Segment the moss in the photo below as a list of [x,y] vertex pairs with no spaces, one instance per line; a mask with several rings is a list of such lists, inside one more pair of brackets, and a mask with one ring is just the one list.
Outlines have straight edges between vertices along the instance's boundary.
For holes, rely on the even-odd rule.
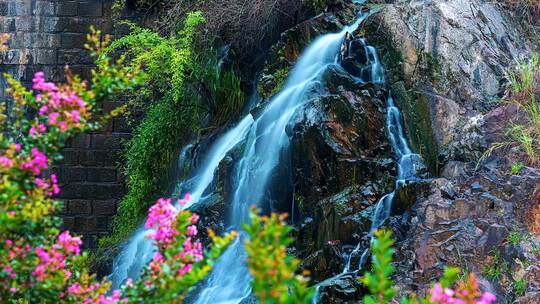
[[258,83],[258,92],[264,99],[268,99],[280,91],[284,84],[289,73],[289,68],[287,67],[278,69],[270,75],[266,81]]

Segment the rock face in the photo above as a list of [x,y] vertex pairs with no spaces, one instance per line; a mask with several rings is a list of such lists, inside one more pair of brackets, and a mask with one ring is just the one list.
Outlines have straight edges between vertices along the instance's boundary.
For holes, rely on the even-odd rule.
[[489,163],[476,172],[473,164],[453,163],[452,167],[460,166],[460,170],[445,170],[445,174],[431,183],[432,190],[430,194],[424,197],[420,196],[412,209],[409,229],[406,234],[406,238],[398,247],[398,274],[396,279],[402,290],[423,290],[436,278],[441,277],[443,266],[450,265],[458,266],[479,276],[484,288],[495,293],[501,302],[510,301],[519,295],[514,288],[516,281],[525,280],[527,291],[538,291],[538,276],[529,278],[535,271],[540,260],[536,249],[540,236],[534,233],[535,219],[538,215],[538,208],[540,196],[540,170],[527,168],[518,175],[511,175],[508,163]]
[[439,161],[458,160],[466,161],[477,158],[484,148],[479,135],[475,117],[494,108],[506,89],[507,73],[518,61],[529,54],[529,48],[509,17],[504,14],[497,3],[476,0],[424,1],[412,1],[406,0],[384,5],[380,12],[370,20],[365,33],[378,48],[389,73],[392,88],[398,96],[397,100],[403,111],[411,140],[414,147],[421,152],[435,174],[440,171]]
[[[507,71],[519,59],[529,53],[528,46],[508,18],[495,4],[477,0],[461,0],[405,1],[399,0],[382,6],[357,32],[347,36],[347,47],[342,48],[341,65],[329,66],[320,85],[312,88],[304,105],[287,131],[291,139],[290,153],[284,156],[273,180],[281,181],[269,203],[269,210],[290,212],[296,241],[291,251],[303,260],[301,267],[311,271],[313,282],[319,285],[319,300],[323,303],[348,303],[360,300],[364,291],[355,274],[342,274],[347,256],[358,243],[369,246],[369,231],[376,202],[393,189],[396,172],[395,163],[385,128],[385,101],[389,92],[384,88],[356,81],[366,72],[366,58],[359,35],[364,35],[376,46],[385,66],[392,94],[404,114],[408,134],[415,151],[422,154],[428,163],[432,178],[408,183],[396,189],[391,217],[385,223],[394,233],[397,245],[395,281],[402,293],[408,291],[425,292],[431,282],[439,278],[445,265],[459,267],[478,275],[483,289],[496,293],[501,302],[538,303],[540,283],[539,259],[540,223],[540,170],[525,167],[518,175],[509,174],[511,165],[524,159],[523,153],[514,148],[511,153],[497,152],[477,169],[477,160],[491,143],[501,141],[508,121],[515,116],[516,108],[495,103],[505,92]],[[329,12],[309,20],[283,33],[280,42],[273,47],[259,81],[258,92],[263,98],[262,104],[278,91],[301,52],[317,35],[336,30],[352,22],[359,6],[339,3],[335,13]],[[208,221],[217,227],[222,226],[213,214],[225,213],[223,200],[216,199],[209,210]],[[357,265],[360,258],[356,252],[352,260]],[[221,170],[227,172],[226,163]]]

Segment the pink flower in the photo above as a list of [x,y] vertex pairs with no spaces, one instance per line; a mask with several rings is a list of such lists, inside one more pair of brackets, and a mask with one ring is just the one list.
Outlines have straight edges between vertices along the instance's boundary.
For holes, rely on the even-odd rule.
[[476,304],[490,304],[496,300],[496,296],[489,292],[484,292],[481,297],[480,301],[476,302]]
[[60,116],[60,113],[56,112],[53,112],[48,115],[48,124],[52,126],[57,124],[58,123],[57,120]]
[[32,81],[33,82],[33,86],[32,86],[35,90],[39,90],[49,92],[57,91],[59,89],[54,84],[49,82],[45,82],[44,77],[44,73],[40,71],[41,72],[36,72]]
[[66,231],[64,232],[58,236],[58,240],[57,243],[63,248],[65,252],[70,253],[74,253],[75,255],[79,255],[80,253],[80,246],[82,243],[81,239],[78,237],[72,237],[69,232],[70,231]]
[[198,232],[197,227],[195,225],[191,225],[187,227],[188,234],[191,236],[196,236]]
[[197,223],[199,219],[199,218],[198,214],[192,214],[192,216],[190,218],[190,222],[194,224],[198,224]]
[[5,156],[0,156],[0,165],[5,168],[9,168],[13,167],[13,160]]

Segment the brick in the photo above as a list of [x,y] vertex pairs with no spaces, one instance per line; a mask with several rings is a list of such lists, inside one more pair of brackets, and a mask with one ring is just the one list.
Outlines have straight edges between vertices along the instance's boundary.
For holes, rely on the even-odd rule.
[[89,54],[89,52],[84,50],[65,49],[62,49],[58,50],[58,64],[90,64],[92,63],[92,59]]
[[8,16],[9,14],[9,9],[8,2],[0,2],[0,16]]
[[126,118],[122,117],[116,117],[115,119],[114,117],[112,121],[113,125],[112,129],[114,132],[118,132],[127,133],[131,132],[131,127],[128,125],[127,120]]
[[116,134],[92,134],[91,148],[96,149],[123,149],[123,140],[127,140],[130,136],[129,134],[124,134],[118,133]]
[[78,15],[81,16],[102,16],[103,12],[102,9],[102,5],[101,1],[91,1],[93,2],[87,1],[81,1],[79,2],[78,11]]
[[110,183],[93,183],[79,182],[77,183],[73,183],[67,184],[62,187],[61,197],[69,199],[90,199],[103,200],[120,198],[124,193],[124,185],[117,183],[114,184]]
[[12,16],[28,16],[32,14],[32,2],[30,1],[26,1],[22,0],[24,1],[10,1],[9,4],[9,15]]
[[86,151],[82,151],[80,155],[80,163],[86,166],[116,166],[120,162],[121,156],[121,150],[88,150]]
[[61,35],[61,41],[60,46],[63,48],[78,48],[82,49],[83,48],[85,43],[86,43],[86,39],[85,34],[79,33],[64,33],[62,34]]
[[94,202],[93,200],[93,205],[94,215],[101,215],[105,216],[107,215],[111,216],[116,214],[116,204],[117,200],[95,200]]
[[113,167],[104,168],[102,167],[98,167],[94,168],[87,168],[87,180],[90,182],[116,182],[117,180],[117,169]]
[[37,16],[54,16],[55,14],[55,7],[54,2],[46,1],[36,1],[34,7],[33,14]]
[[15,22],[15,27],[16,31],[27,32],[34,32],[36,31],[38,19],[33,18],[30,16],[18,16],[14,18]]
[[57,55],[56,50],[48,49],[35,49],[31,51],[32,55],[33,63],[36,64],[40,64],[49,65],[56,64],[57,60]]
[[73,16],[77,15],[78,11],[78,6],[77,1],[62,1],[58,3],[57,2],[56,11],[56,15],[61,16]]
[[31,55],[31,51],[27,49],[11,49],[9,50],[3,54],[2,59],[2,64],[6,64],[21,65],[29,64],[32,57]]
[[34,48],[38,47],[45,48],[57,48],[60,44],[60,35],[56,34],[48,33],[24,33],[24,39],[23,43],[25,48]]
[[68,210],[68,214],[73,215],[88,215],[92,213],[92,201],[88,200],[71,200],[67,202]]
[[91,136],[90,134],[81,134],[77,136],[68,140],[66,144],[66,147],[70,148],[79,149],[85,149],[90,148],[90,144]]
[[75,182],[79,182],[86,181],[87,179],[87,169],[84,167],[79,167],[63,166],[58,172],[58,176],[61,183],[66,184]]

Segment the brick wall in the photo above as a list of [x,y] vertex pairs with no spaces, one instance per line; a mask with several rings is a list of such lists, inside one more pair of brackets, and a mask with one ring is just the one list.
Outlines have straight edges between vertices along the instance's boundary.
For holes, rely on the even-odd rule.
[[[48,80],[61,81],[64,64],[69,64],[74,72],[86,78],[90,75],[91,61],[83,47],[89,27],[93,25],[104,32],[114,34],[114,28],[110,17],[112,0],[57,0],[53,1],[29,0],[0,0],[0,32],[10,34],[9,51],[0,58],[0,72],[13,74],[27,86],[31,84],[32,75],[37,71],[45,71]],[[95,247],[95,237],[108,233],[111,219],[115,213],[118,200],[122,197],[125,191],[122,174],[117,168],[122,147],[121,140],[129,138],[131,132],[122,118],[116,118],[99,132],[83,135],[69,142],[63,153],[66,158],[53,169],[59,176],[62,187],[60,198],[67,204],[63,214],[66,228],[84,236],[85,245],[90,248]],[[10,102],[5,93],[5,80],[2,76],[0,83],[0,100]],[[113,102],[104,103],[105,109],[111,109],[120,104]]]

